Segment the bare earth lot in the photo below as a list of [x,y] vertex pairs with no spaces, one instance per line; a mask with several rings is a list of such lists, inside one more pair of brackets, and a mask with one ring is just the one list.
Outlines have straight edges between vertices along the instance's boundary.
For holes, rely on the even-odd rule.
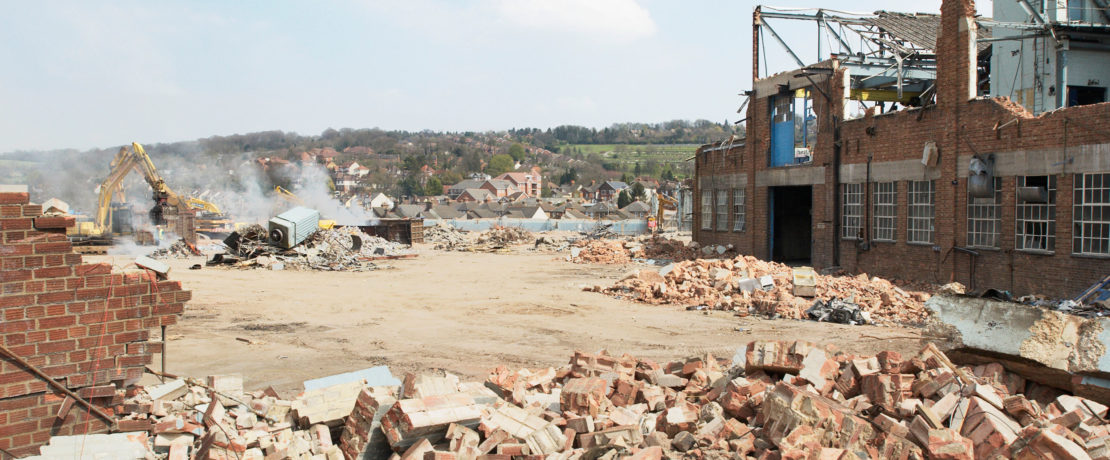
[[[248,389],[272,385],[283,393],[300,391],[304,380],[386,364],[398,378],[404,372],[442,369],[469,379],[484,379],[488,370],[503,364],[511,368],[565,365],[573,350],[596,351],[601,349],[664,361],[710,352],[728,358],[741,346],[754,339],[806,340],[834,344],[846,352],[872,354],[886,349],[908,353],[920,350],[920,331],[913,329],[842,325],[804,321],[739,318],[728,312],[690,312],[681,308],[643,305],[581,290],[582,286],[613,283],[636,266],[578,265],[560,259],[560,254],[521,252],[510,254],[442,252],[424,246],[418,259],[391,261],[392,269],[360,273],[247,270],[216,268],[186,269],[203,258],[167,260],[173,268],[170,277],[194,293],[178,326],[168,328],[167,372],[197,377],[214,374],[241,373]],[[92,261],[112,261],[111,256],[87,257]],[[113,261],[119,266],[131,261],[118,256]],[[264,342],[250,345],[236,338]],[[155,355],[154,370],[159,367],[159,357]]]

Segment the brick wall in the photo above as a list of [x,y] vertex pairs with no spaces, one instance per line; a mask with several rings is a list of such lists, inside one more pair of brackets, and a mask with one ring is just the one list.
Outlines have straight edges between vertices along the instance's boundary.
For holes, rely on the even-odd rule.
[[[111,414],[117,411],[122,400],[118,392],[136,384],[153,353],[161,352],[161,342],[149,342],[149,329],[175,324],[191,294],[174,281],[158,280],[153,273],[139,270],[115,271],[107,264],[86,264],[68,243],[64,230],[74,222],[71,217],[44,217],[40,205],[30,204],[26,193],[0,193],[0,323],[0,341],[8,350]],[[65,396],[9,357],[0,352],[0,448],[17,455],[36,453],[38,447],[52,436],[105,431],[108,427],[78,403],[59,415]]]
[[[981,289],[991,287],[1009,290],[1017,294],[1035,293],[1067,298],[1110,273],[1110,258],[1072,256],[1072,171],[1065,163],[1052,170],[1057,179],[1055,248],[1052,254],[1036,254],[1015,250],[1015,174],[998,174],[1002,178],[1001,239],[998,250],[981,249],[975,258],[952,249],[967,246],[967,180],[959,157],[994,153],[998,155],[1041,149],[1064,150],[1070,158],[1085,154],[1084,146],[1110,145],[1110,103],[1070,108],[1036,117],[1006,99],[969,99],[974,68],[967,59],[974,44],[966,17],[975,7],[970,0],[945,0],[942,9],[942,30],[938,45],[938,105],[845,121],[836,120],[840,104],[829,107],[820,96],[814,98],[819,121],[818,138],[811,165],[784,168],[792,175],[802,175],[807,168],[825,168],[824,180],[813,185],[813,266],[821,268],[837,265],[853,273],[868,273],[896,279],[919,280],[944,283],[954,280]],[[696,155],[694,240],[704,243],[735,244],[742,252],[768,259],[768,186],[756,187],[757,176],[767,173],[770,138],[770,97],[753,97],[749,104],[746,145],[728,151],[709,151],[720,144],[705,146]],[[869,159],[874,167],[920,161],[925,141],[936,141],[941,157],[934,171],[921,167],[921,176],[898,179],[896,231],[894,243],[872,242],[869,250],[860,250],[856,241],[839,239],[833,200],[841,200],[833,159],[835,129],[839,125],[842,164],[865,169]],[[738,174],[747,174],[747,232],[701,231],[700,185]],[[935,235],[933,244],[907,244],[907,198],[908,180],[935,179]],[[846,91],[835,77],[821,85],[835,100]],[[871,220],[873,208],[864,212],[865,221]],[[833,249],[840,247],[839,261],[834,260]]]

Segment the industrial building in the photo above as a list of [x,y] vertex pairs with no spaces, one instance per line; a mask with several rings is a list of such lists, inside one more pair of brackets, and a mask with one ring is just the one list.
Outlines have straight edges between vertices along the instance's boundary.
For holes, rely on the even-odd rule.
[[[972,0],[944,0],[941,15],[880,12],[870,15],[848,15],[817,10],[815,15],[758,7],[753,16],[753,83],[745,105],[746,139],[732,139],[702,146],[695,156],[694,239],[702,244],[732,244],[742,252],[772,260],[908,280],[963,283],[974,289],[995,288],[1015,293],[1068,297],[1110,274],[1110,104],[1103,103],[1110,70],[1103,47],[1110,34],[1101,0],[1073,2],[1051,9],[1024,1],[994,3],[994,19],[977,17]],[[809,21],[817,26],[819,62],[805,63],[774,26],[790,20]],[[765,52],[782,46],[798,68],[768,75]]]

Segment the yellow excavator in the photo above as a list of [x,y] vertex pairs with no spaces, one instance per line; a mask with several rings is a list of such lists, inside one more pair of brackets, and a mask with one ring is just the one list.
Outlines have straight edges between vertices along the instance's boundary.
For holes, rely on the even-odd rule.
[[[166,214],[174,215],[194,207],[190,202],[173,191],[165,182],[140,144],[132,143],[130,147],[122,147],[110,164],[110,172],[99,188],[96,213],[90,227],[82,229],[79,225],[79,230],[73,234],[76,246],[87,246],[102,247],[110,244],[113,236],[134,233],[129,222],[129,208],[112,203],[113,196],[119,196],[123,202],[122,182],[133,168],[141,173],[152,191],[153,207],[149,210],[150,224],[157,226],[166,225]],[[206,204],[218,210],[215,206],[202,200],[194,200],[203,207]],[[181,235],[190,241],[192,235]],[[141,243],[146,238],[137,238]],[[191,233],[191,229],[187,229],[185,233]]]
[[658,208],[656,219],[656,224],[655,231],[662,231],[664,222],[664,210],[678,211],[678,202],[677,200],[666,195],[661,192],[657,192]]

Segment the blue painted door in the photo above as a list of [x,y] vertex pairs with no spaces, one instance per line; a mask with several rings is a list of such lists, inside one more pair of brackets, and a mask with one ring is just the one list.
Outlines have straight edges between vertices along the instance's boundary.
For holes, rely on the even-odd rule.
[[794,163],[795,132],[794,98],[790,95],[773,96],[773,108],[771,132],[771,167],[790,165]]

